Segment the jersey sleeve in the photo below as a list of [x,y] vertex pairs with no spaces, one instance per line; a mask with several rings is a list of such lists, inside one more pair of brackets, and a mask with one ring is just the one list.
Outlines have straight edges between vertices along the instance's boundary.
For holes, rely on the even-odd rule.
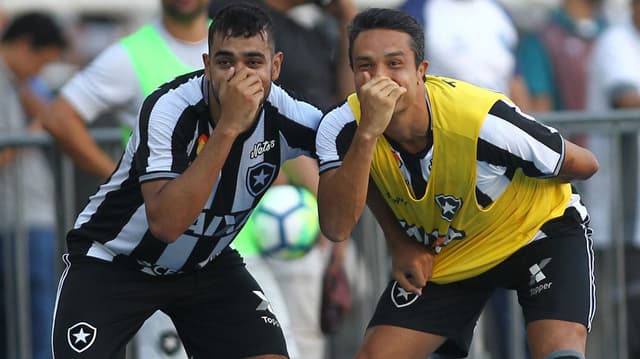
[[348,150],[354,136],[357,125],[354,117],[349,107],[348,103],[345,103],[325,115],[319,126],[316,138],[316,148],[319,164],[320,173],[340,166]]
[[93,122],[98,115],[109,109],[131,106],[135,116],[138,109],[137,99],[141,96],[137,78],[128,54],[123,46],[119,42],[112,45],[95,58],[88,66],[73,76],[61,89],[62,94],[83,118],[88,123]]
[[521,112],[518,106],[500,99],[490,110],[481,128],[478,143],[478,161],[482,161],[494,166],[506,167],[508,173],[512,173],[517,169],[521,169],[525,175],[538,178],[552,177],[557,175],[564,160],[565,151],[563,138],[557,130],[537,122],[534,118]]
[[139,175],[139,181],[142,182],[159,179],[172,179],[177,177],[187,169],[189,161],[187,146],[194,146],[187,138],[187,131],[179,127],[176,112],[180,111],[180,106],[173,103],[175,97],[165,96],[156,99],[152,94],[144,103],[142,107],[136,135],[139,142],[135,163],[136,171]]

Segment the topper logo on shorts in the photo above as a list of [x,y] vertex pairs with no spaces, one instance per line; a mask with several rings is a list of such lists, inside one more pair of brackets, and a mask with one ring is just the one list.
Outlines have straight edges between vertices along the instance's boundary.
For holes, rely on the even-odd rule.
[[406,291],[405,289],[398,285],[398,281],[395,281],[392,288],[391,293],[391,297],[392,301],[396,307],[400,308],[408,306],[415,302],[419,297],[416,293]]
[[67,338],[69,346],[75,351],[79,353],[83,352],[89,348],[94,342],[97,335],[97,329],[93,326],[85,322],[79,322],[68,328],[67,333]]
[[552,282],[543,283],[538,285],[536,285],[547,278],[545,274],[541,270],[546,267],[551,260],[551,258],[544,258],[540,263],[532,265],[529,270],[531,276],[529,286],[536,286],[530,288],[530,296],[534,296],[542,292],[551,288]]
[[[263,292],[259,291],[253,291],[254,294],[261,300],[260,304],[256,307],[256,311],[267,311],[274,315],[273,311],[269,301]],[[263,315],[259,317],[266,323],[280,328],[280,324],[278,320],[271,316]]]

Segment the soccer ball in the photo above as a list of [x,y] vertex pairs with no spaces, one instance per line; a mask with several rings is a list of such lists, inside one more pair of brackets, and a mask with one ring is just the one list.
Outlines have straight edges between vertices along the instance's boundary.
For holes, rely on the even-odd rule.
[[304,188],[290,185],[279,185],[271,188],[266,192],[251,216],[253,235],[262,254],[280,259],[293,259],[302,257],[313,247],[320,233],[316,199],[314,195]]

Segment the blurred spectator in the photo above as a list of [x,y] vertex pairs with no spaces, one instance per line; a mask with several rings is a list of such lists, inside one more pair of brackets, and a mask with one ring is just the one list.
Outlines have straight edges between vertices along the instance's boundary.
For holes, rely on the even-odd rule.
[[631,0],[632,13],[630,18],[606,30],[596,42],[591,61],[588,97],[588,109],[600,111],[611,109],[634,108],[640,108],[640,0]]
[[115,167],[114,161],[100,149],[87,131],[85,123],[92,123],[100,114],[110,111],[118,118],[119,122],[129,128],[133,126],[137,118],[138,110],[144,98],[162,83],[179,75],[202,67],[202,55],[207,49],[207,0],[180,1],[176,0],[162,0],[162,17],[147,24],[132,34],[118,41],[106,49],[84,69],[73,77],[62,89],[60,95],[41,119],[45,127],[77,165],[102,178],[107,178]]
[[586,100],[587,67],[594,41],[605,27],[605,21],[601,11],[601,0],[563,0],[562,5],[552,11],[549,15],[549,20],[543,24],[538,32],[525,35],[522,39],[518,51],[518,58],[528,90],[531,95],[531,112],[543,112],[555,110],[585,110]]
[[[56,292],[56,274],[54,260],[56,252],[56,230],[53,174],[43,150],[35,148],[21,149],[0,149],[0,239],[2,243],[0,250],[13,250],[23,234],[28,242],[28,258],[30,299],[32,359],[50,359],[51,322]],[[19,15],[11,19],[0,40],[0,124],[0,133],[21,133],[40,130],[39,124],[31,118],[44,108],[43,100],[32,87],[34,78],[45,65],[58,59],[67,45],[62,29],[49,14],[33,12]],[[0,292],[1,310],[0,333],[2,344],[0,352],[7,356],[7,330],[11,330],[5,317],[5,289]],[[12,253],[3,252],[0,256],[4,271],[12,272],[17,269],[12,261]],[[3,281],[3,288],[11,286]]]
[[[631,0],[631,16],[623,22],[606,30],[597,41],[594,48],[589,70],[588,109],[597,112],[620,109],[640,109],[640,0]],[[622,208],[624,228],[623,237],[628,241],[625,252],[626,276],[628,291],[628,338],[637,338],[640,334],[640,251],[640,213],[638,197],[640,185],[638,181],[638,133],[622,136],[622,181],[623,201]],[[612,189],[620,187],[612,184],[610,174],[611,142],[606,135],[594,135],[589,138],[589,146],[601,158],[600,162],[604,167],[600,175],[593,177],[588,187],[591,201],[598,204],[592,208],[599,211],[593,214],[593,221],[597,229],[595,238],[601,246],[610,244],[612,239],[612,199],[615,194]],[[640,358],[640,341],[629,339],[629,358]]]
[[497,2],[492,0],[407,0],[400,8],[420,21],[425,29],[425,53],[429,60],[428,74],[456,78],[503,93],[511,97],[514,102],[525,110],[528,104],[528,97],[521,77],[517,74],[515,53],[518,42],[518,34],[515,26],[506,10]]
[[[203,67],[202,54],[207,52],[208,20],[207,16],[208,0],[161,0],[162,14],[133,33],[119,40],[100,53],[88,66],[78,73],[61,89],[61,93],[41,117],[43,124],[63,150],[73,159],[76,165],[103,179],[109,177],[115,168],[114,160],[98,146],[89,133],[86,124],[91,123],[104,113],[111,113],[123,127],[123,140],[128,140],[129,130],[135,125],[139,109],[145,97],[161,84],[177,76]],[[176,332],[167,316],[156,314],[146,321],[136,338],[135,350],[140,358],[186,358]]]

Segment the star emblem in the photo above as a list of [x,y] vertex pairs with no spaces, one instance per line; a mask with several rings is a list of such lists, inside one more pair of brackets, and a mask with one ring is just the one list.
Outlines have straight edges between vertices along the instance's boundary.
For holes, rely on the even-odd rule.
[[394,281],[391,290],[391,298],[394,305],[398,308],[406,307],[414,303],[419,297],[419,296],[412,292],[407,291],[399,285],[397,281]]
[[404,288],[400,287],[398,289],[398,294],[396,294],[396,297],[403,297],[405,301],[408,300],[409,296],[412,293],[407,291]]
[[92,346],[95,341],[97,334],[97,328],[86,322],[80,322],[75,324],[67,329],[67,342],[70,347],[76,352],[81,353],[88,349]]
[[81,327],[79,332],[71,335],[75,337],[75,341],[74,344],[76,344],[79,342],[87,343],[87,337],[91,336],[91,334],[90,333],[86,333],[84,332],[84,328]]
[[455,213],[454,210],[456,207],[452,205],[448,202],[445,202],[445,203],[442,208],[443,215],[448,213],[453,214]]
[[263,162],[250,168],[247,173],[246,179],[245,179],[247,188],[250,194],[256,197],[258,196],[266,190],[277,174],[277,167],[271,163]]
[[441,209],[440,217],[450,222],[451,222],[456,213],[459,211],[462,206],[462,199],[454,197],[455,196],[447,195],[440,194],[435,196],[435,200],[438,205]]
[[261,170],[259,174],[253,176],[253,177],[255,181],[255,185],[259,185],[257,184],[263,185],[265,184],[265,180],[269,177],[264,171],[265,170]]

